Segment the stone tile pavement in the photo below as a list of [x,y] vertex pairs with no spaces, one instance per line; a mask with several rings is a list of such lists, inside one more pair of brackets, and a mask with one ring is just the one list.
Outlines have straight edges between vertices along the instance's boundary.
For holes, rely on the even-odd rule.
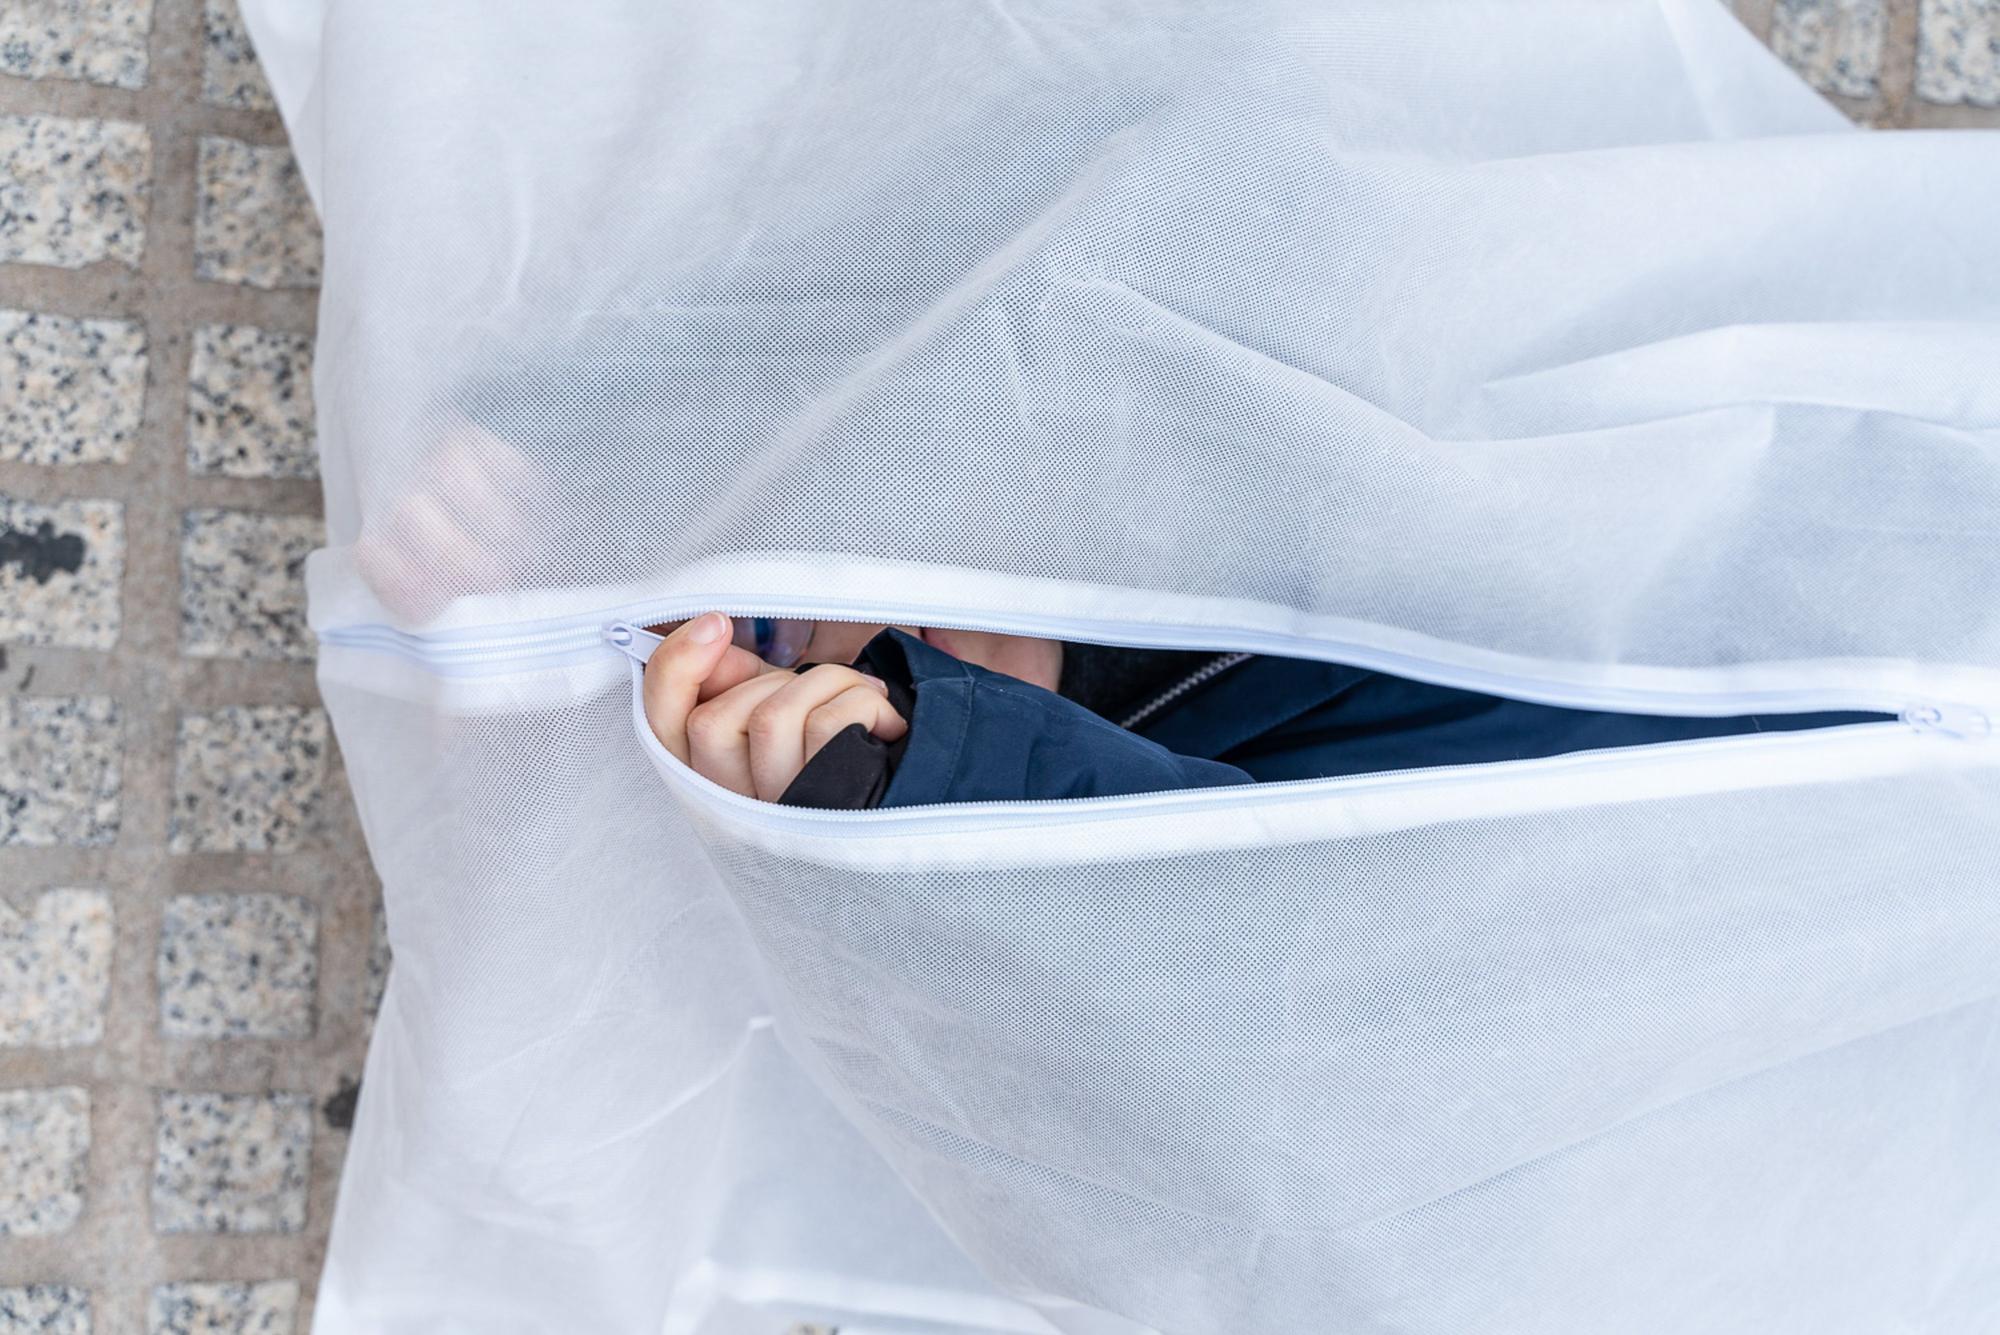
[[320,251],[317,227],[232,0],[0,0],[0,1334],[285,1333],[306,1329],[373,1007],[387,969],[376,897],[312,674],[313,644],[303,616],[302,560],[321,540],[310,377]]
[[[310,377],[319,236],[233,0],[0,0],[0,1335],[292,1333],[306,1328],[371,1016],[389,967],[379,913],[334,746],[313,686],[300,564],[320,538]],[[1857,121],[1882,128],[2000,125],[2000,0],[1734,0],[1740,17]]]

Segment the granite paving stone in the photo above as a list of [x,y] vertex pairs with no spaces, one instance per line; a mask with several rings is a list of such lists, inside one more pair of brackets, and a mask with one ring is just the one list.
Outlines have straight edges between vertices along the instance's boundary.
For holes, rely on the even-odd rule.
[[93,888],[50,889],[34,897],[24,913],[0,898],[0,1045],[68,1048],[101,1041],[114,943],[114,912],[109,894]]
[[121,750],[121,715],[117,701],[101,696],[68,697],[11,695],[0,697],[0,845],[98,847],[114,842],[120,826]]
[[294,158],[287,147],[255,145],[224,137],[204,135],[199,144],[194,264],[196,275],[203,280],[243,284],[261,288],[311,287],[320,279],[321,245],[317,221]]
[[241,1094],[171,1091],[160,1094],[152,1198],[153,1227],[161,1233],[228,1233],[297,1232],[305,1223],[313,1104],[309,1095],[292,1093]]
[[144,86],[148,70],[148,40],[152,23],[153,0],[9,0],[0,6],[0,73],[26,78],[68,79],[130,89]]
[[186,511],[182,526],[182,651],[191,657],[311,660],[315,643],[306,622],[304,567],[307,556],[324,541],[324,525],[318,517],[216,509]]
[[119,120],[75,119],[44,115],[0,115],[0,262],[14,261],[74,268],[107,259],[136,267],[143,251],[150,184],[150,138],[144,126]]
[[194,894],[168,900],[163,916],[157,964],[162,1033],[171,1039],[308,1038],[313,1028],[317,959],[317,914],[312,904],[301,898],[271,894]]
[[1921,98],[1936,103],[2000,107],[2000,0],[1921,0],[1916,91]]
[[392,955],[388,937],[385,908],[378,902],[372,916],[371,942],[366,964],[364,1003],[367,1014],[372,1017],[378,1014],[385,992],[392,962]]
[[169,845],[174,852],[213,851],[293,851],[316,824],[326,772],[329,727],[323,710],[290,706],[235,706],[208,713],[183,714],[179,724]]
[[123,506],[116,501],[72,500],[43,504],[0,496],[0,642],[104,650],[116,646],[120,627],[120,586],[124,562]]
[[236,0],[206,0],[203,12],[204,47],[202,81],[202,100],[218,106],[263,110],[272,109],[275,105],[268,83],[256,59]]
[[137,321],[75,318],[18,310],[0,310],[0,415],[0,459],[47,465],[127,462],[141,421],[147,370],[147,347],[144,329]]
[[60,1233],[72,1227],[83,1212],[87,1159],[90,1143],[90,1101],[86,1090],[76,1087],[0,1090],[0,1236],[24,1236]]
[[0,1288],[0,1335],[92,1335],[91,1303],[89,1291],[72,1285],[45,1283]]
[[239,477],[312,478],[318,476],[314,440],[314,408],[311,389],[312,339],[308,336],[239,325],[203,325],[194,334],[188,385],[188,468],[191,473]]
[[1772,19],[1771,48],[1820,90],[1855,98],[1873,97],[1878,90],[1887,24],[1886,0],[1776,0]]
[[289,1279],[254,1282],[187,1282],[157,1286],[152,1292],[148,1312],[147,1335],[290,1335],[294,1331],[300,1292],[298,1283]]

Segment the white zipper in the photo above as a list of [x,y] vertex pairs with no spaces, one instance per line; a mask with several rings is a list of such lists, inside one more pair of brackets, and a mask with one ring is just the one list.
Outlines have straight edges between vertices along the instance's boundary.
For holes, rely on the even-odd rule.
[[1251,807],[1267,811],[1273,803],[1370,794],[1399,789],[1437,790],[1493,784],[1503,769],[1506,783],[1517,787],[1536,776],[1578,770],[1596,780],[1634,769],[1655,770],[1663,751],[1684,762],[1739,753],[1810,749],[1821,753],[1830,739],[1880,743],[1894,735],[1907,738],[1910,730],[1895,720],[1804,730],[1691,739],[1507,761],[1423,767],[1322,778],[1308,778],[1107,796],[945,802],[860,810],[792,807],[745,796],[714,783],[671,758],[645,728],[643,718],[634,721],[647,748],[667,757],[684,782],[696,787],[708,803],[762,828],[812,836],[839,828],[858,836],[989,834],[1019,825],[1038,829],[1049,817],[1086,821],[1129,818],[1163,810],[1193,815]]
[[[1249,660],[1253,655],[1245,653],[1226,653],[1214,657],[1117,721],[1119,727],[1130,729],[1191,691],[1231,668]],[[664,638],[653,632],[626,622],[614,622],[604,628],[604,640],[643,666],[649,659],[653,650]]]
[[642,629],[644,624],[683,619],[702,612],[886,624],[917,624],[1138,647],[1185,649],[1206,635],[1227,639],[1226,651],[1341,662],[1461,690],[1563,707],[1663,716],[1732,717],[1763,713],[1874,712],[1896,715],[1912,728],[1970,740],[1991,737],[1994,728],[1987,709],[1962,701],[1898,698],[1839,688],[1674,691],[1599,683],[1553,683],[1460,664],[1444,663],[1370,645],[1329,641],[1265,630],[1230,630],[1226,637],[1200,628],[1021,612],[985,614],[975,623],[940,615],[935,607],[872,601],[829,609],[803,599],[764,598],[753,608],[714,598],[682,597],[667,603],[638,604],[596,614],[549,620],[524,627],[481,627],[419,635],[376,623],[320,630],[321,644],[384,653],[418,663],[441,677],[480,677],[558,668],[601,659],[608,647],[643,661],[658,637]]

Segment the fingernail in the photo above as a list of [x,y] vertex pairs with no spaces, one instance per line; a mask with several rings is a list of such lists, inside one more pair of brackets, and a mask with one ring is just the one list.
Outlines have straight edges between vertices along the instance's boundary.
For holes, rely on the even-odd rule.
[[886,695],[887,691],[887,682],[871,673],[864,672],[859,674],[867,681]]
[[730,632],[730,623],[728,619],[718,612],[711,612],[703,615],[692,622],[688,630],[688,639],[691,643],[704,644],[712,643]]

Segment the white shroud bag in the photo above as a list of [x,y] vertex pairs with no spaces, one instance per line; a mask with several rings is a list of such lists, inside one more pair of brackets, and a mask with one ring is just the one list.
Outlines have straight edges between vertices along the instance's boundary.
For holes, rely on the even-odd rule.
[[[745,4],[255,0],[246,7],[326,226],[317,388],[331,541],[310,568],[322,679],[386,897],[396,968],[371,1049],[314,1328],[322,1335],[538,1332],[1069,1332],[1073,1335],[1952,1333],[2000,1329],[2000,399],[2000,139],[1853,131],[1708,0],[752,0]],[[602,630],[715,608],[1331,658],[1505,696],[1666,715],[1868,709],[1892,721],[1453,769],[1103,800],[820,814],[733,799],[665,757],[635,712],[636,668]]]

